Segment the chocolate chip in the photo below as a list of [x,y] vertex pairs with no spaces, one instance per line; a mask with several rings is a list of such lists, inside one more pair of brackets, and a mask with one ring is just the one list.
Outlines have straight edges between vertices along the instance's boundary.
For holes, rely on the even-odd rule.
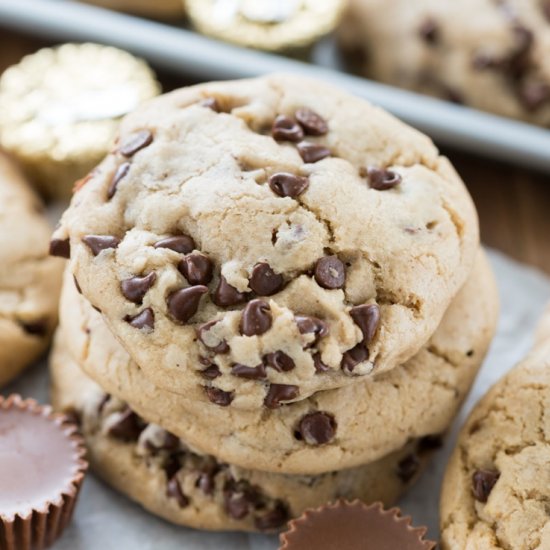
[[272,134],[274,138],[279,141],[285,141],[298,142],[303,139],[304,133],[300,125],[291,117],[284,115],[278,115],[275,120],[272,127]]
[[139,329],[143,329],[154,330],[154,318],[155,318],[153,310],[151,308],[147,308],[133,316],[127,314],[123,319],[133,327]]
[[211,281],[213,273],[213,268],[212,261],[206,256],[200,253],[196,252],[184,257],[177,266],[179,270],[191,285],[206,285]]
[[320,338],[327,336],[329,332],[329,327],[326,322],[318,318],[310,316],[303,316],[299,315],[294,317],[298,328],[298,329],[301,334],[313,334],[315,338],[313,342],[309,345],[311,346],[318,342]]
[[328,443],[335,437],[337,425],[334,415],[324,412],[317,411],[306,415],[300,420],[298,427],[298,432],[302,440],[309,445],[320,445]]
[[246,491],[237,489],[233,489],[224,491],[224,507],[227,514],[232,518],[236,520],[244,519],[248,515],[253,502]]
[[160,451],[175,451],[179,448],[180,442],[179,438],[173,434],[167,431],[163,430],[162,437],[160,441],[156,439],[154,440],[146,438],[145,443],[146,448],[153,453],[156,453]]
[[439,27],[436,21],[432,18],[426,18],[422,23],[419,28],[419,35],[424,41],[430,45],[433,45],[437,43],[439,38]]
[[184,508],[188,506],[190,502],[187,496],[185,496],[182,490],[179,482],[176,476],[173,476],[167,483],[166,493],[167,497],[175,499],[178,504],[180,508]]
[[203,345],[212,351],[217,354],[224,354],[229,352],[229,346],[225,340],[220,340],[215,343],[208,339],[207,335],[212,327],[218,323],[218,320],[214,320],[201,325],[197,329],[197,336]]
[[398,463],[398,467],[397,474],[400,479],[403,483],[408,483],[417,473],[419,469],[420,464],[418,458],[415,454],[409,454]]
[[221,111],[218,101],[215,98],[211,97],[205,99],[200,102],[200,105],[206,108],[208,108],[218,113]]
[[233,399],[233,394],[214,387],[205,387],[205,391],[208,398],[211,402],[220,406],[229,406]]
[[215,476],[214,472],[207,471],[205,472],[200,472],[196,482],[196,487],[202,490],[204,494],[208,495],[212,495],[214,491],[215,487]]
[[328,132],[328,124],[319,114],[306,107],[302,107],[297,110],[295,114],[295,118],[302,127],[304,131],[307,135],[319,136],[324,135]]
[[221,276],[217,287],[212,296],[212,301],[220,307],[229,307],[246,302],[247,298],[247,293],[240,292],[234,287],[228,283],[225,277]]
[[268,183],[272,191],[279,196],[284,197],[296,198],[304,192],[309,187],[309,181],[307,177],[298,176],[290,173],[280,172],[281,173],[276,173],[269,177]]
[[152,272],[147,275],[142,277],[134,277],[121,281],[121,291],[126,299],[137,304],[141,304],[144,297],[148,290],[152,287],[155,282],[157,277],[155,272]]
[[127,174],[130,168],[130,162],[126,162],[117,167],[107,192],[107,196],[109,200],[115,195],[117,188],[118,184]]
[[167,480],[170,480],[181,468],[180,457],[180,453],[174,453],[170,454],[162,466],[163,469],[166,474]]
[[439,434],[431,434],[423,437],[419,439],[418,443],[417,450],[421,454],[433,451],[439,449],[443,446],[443,437]]
[[382,191],[391,189],[401,183],[402,179],[400,174],[391,170],[381,169],[372,166],[367,169],[367,175],[370,187],[377,190]]
[[276,530],[282,527],[289,519],[289,512],[286,506],[281,501],[277,501],[273,509],[255,518],[255,525],[258,530],[263,531],[267,531]]
[[185,324],[195,315],[198,310],[201,297],[208,292],[208,287],[201,285],[197,285],[177,290],[169,295],[167,301],[167,306],[172,318],[180,323]]
[[341,364],[341,369],[347,374],[353,374],[354,369],[357,365],[367,360],[369,356],[368,349],[362,344],[364,343],[359,343],[353,348],[345,352],[342,359]]
[[493,488],[500,476],[500,472],[493,470],[488,470],[480,469],[473,474],[472,481],[472,491],[475,498],[478,502],[486,503]]
[[355,306],[350,311],[350,315],[355,323],[360,329],[363,335],[363,342],[366,346],[371,342],[380,324],[380,307],[376,304],[365,304],[363,305]]
[[321,359],[321,353],[317,353],[313,356],[313,360],[316,373],[322,373],[330,371],[330,367],[325,364]]
[[70,239],[59,239],[55,238],[50,241],[49,254],[53,256],[69,259],[70,257]]
[[312,143],[305,141],[301,141],[303,142],[298,143],[297,148],[300,155],[305,163],[315,163],[331,155],[331,151],[326,147],[322,145]]
[[264,365],[260,364],[255,367],[250,367],[245,365],[239,364],[232,365],[231,374],[235,376],[247,379],[258,380],[266,378],[266,370]]
[[250,287],[258,296],[270,296],[278,292],[283,286],[284,282],[283,275],[275,273],[268,263],[264,262],[255,264],[249,282]]
[[289,401],[294,399],[299,396],[299,386],[282,384],[271,384],[264,400],[264,405],[271,409],[275,409],[281,406],[281,401]]
[[21,326],[27,334],[35,336],[45,336],[48,330],[48,324],[46,319],[42,319],[34,321],[26,322],[21,322]]
[[296,366],[294,360],[288,355],[281,350],[265,355],[263,359],[265,364],[279,372],[288,372],[293,370]]
[[207,368],[201,371],[200,372],[200,373],[203,378],[212,380],[220,376],[221,376],[221,372],[219,368],[216,364],[210,364]]
[[194,240],[190,236],[186,235],[180,235],[178,236],[168,237],[160,240],[154,244],[154,248],[167,248],[181,254],[187,254],[193,251],[196,246]]
[[97,256],[102,250],[117,248],[121,240],[113,236],[105,235],[88,235],[82,238],[82,240],[91,250],[94,256]]
[[141,432],[142,432],[145,427],[139,417],[127,406],[119,415],[116,422],[109,427],[108,434],[117,439],[128,442],[137,441]]
[[322,287],[326,289],[340,289],[344,286],[346,275],[344,263],[335,256],[334,255],[321,258],[317,262],[314,269],[314,276],[317,283]]
[[131,157],[140,150],[146,147],[151,144],[153,140],[153,136],[151,132],[147,130],[143,130],[133,134],[120,146],[118,150],[123,156],[127,157]]
[[262,300],[258,299],[254,299],[246,305],[242,313],[240,328],[241,334],[247,336],[261,335],[268,331],[272,325],[272,317],[269,304]]
[[550,100],[550,85],[546,83],[538,81],[527,81],[520,86],[518,91],[519,97],[523,105],[528,111],[533,112],[535,111]]

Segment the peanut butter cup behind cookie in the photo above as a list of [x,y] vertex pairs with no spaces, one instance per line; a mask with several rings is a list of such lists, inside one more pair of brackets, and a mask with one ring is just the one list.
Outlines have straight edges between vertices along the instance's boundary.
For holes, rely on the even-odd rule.
[[5,550],[39,550],[50,545],[60,536],[70,520],[87,467],[84,457],[85,450],[82,438],[78,435],[76,427],[66,416],[52,413],[50,407],[42,407],[32,400],[22,400],[17,394],[6,398],[0,397],[0,549]]

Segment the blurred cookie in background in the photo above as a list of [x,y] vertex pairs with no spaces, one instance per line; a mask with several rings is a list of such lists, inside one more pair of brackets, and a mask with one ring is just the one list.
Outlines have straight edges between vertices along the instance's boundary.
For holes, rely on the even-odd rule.
[[69,198],[75,181],[84,176],[107,154],[112,145],[119,119],[144,101],[159,94],[160,87],[153,72],[145,62],[124,51],[111,47],[88,43],[84,44],[67,44],[52,48],[45,48],[23,58],[20,63],[7,69],[0,77],[0,145],[17,159],[31,181],[48,198]]
[[82,0],[83,2],[96,5],[100,7],[121,11],[141,16],[162,19],[167,19],[180,18],[184,16],[184,0],[157,0],[153,1],[149,0]]

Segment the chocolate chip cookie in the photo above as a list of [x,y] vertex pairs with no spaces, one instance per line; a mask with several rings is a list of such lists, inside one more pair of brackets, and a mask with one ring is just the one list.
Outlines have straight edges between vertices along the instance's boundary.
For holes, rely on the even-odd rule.
[[368,77],[390,84],[426,93],[501,115],[517,118],[539,125],[550,126],[550,5],[547,0],[422,0],[412,3],[407,0],[352,0],[340,29],[340,41],[352,64]]
[[550,339],[536,346],[527,358],[495,385],[477,405],[464,426],[446,472],[441,499],[441,515],[442,549],[475,548],[529,550],[550,548],[550,521],[548,513],[548,502],[550,498],[550,442],[549,438],[550,428]]
[[52,241],[70,249],[71,269],[85,297],[100,311],[112,332],[147,376],[160,388],[186,396],[199,388],[212,402],[238,409],[275,409],[285,403],[303,400],[321,390],[360,384],[366,377],[389,370],[409,359],[426,343],[472,268],[478,245],[478,226],[475,210],[463,183],[428,138],[360,99],[318,82],[291,76],[273,76],[250,80],[209,84],[179,90],[143,105],[124,120],[115,150],[84,180]]
[[171,433],[137,415],[126,403],[104,393],[102,389],[84,375],[65,348],[65,338],[60,332],[52,359],[52,399],[57,409],[72,413],[79,418],[88,449],[88,458],[95,472],[116,489],[138,502],[153,513],[175,523],[210,530],[272,531],[282,528],[290,518],[299,516],[304,510],[341,497],[350,499],[359,498],[367,502],[382,501],[388,505],[394,502],[415,480],[435,448],[423,439],[410,440],[402,448],[367,465],[320,475],[284,475],[239,468],[198,452]]
[[88,374],[107,391],[129,403],[136,412],[170,430],[197,449],[243,467],[286,473],[313,474],[372,462],[404,446],[408,440],[430,436],[436,438],[447,429],[469,389],[494,333],[498,310],[495,284],[486,259],[481,255],[469,281],[456,298],[435,335],[416,356],[400,367],[339,389],[319,393],[305,400],[285,406],[247,411],[235,409],[226,401],[223,391],[216,387],[216,374],[211,372],[204,382],[216,398],[214,404],[204,395],[202,402],[192,395],[188,398],[156,388],[112,336],[102,318],[77,292],[70,273],[64,287],[61,309],[61,324],[70,353]]
[[5,384],[41,355],[47,346],[57,321],[57,310],[63,261],[48,256],[50,228],[42,212],[42,204],[30,190],[20,174],[4,154],[0,153],[0,385]]

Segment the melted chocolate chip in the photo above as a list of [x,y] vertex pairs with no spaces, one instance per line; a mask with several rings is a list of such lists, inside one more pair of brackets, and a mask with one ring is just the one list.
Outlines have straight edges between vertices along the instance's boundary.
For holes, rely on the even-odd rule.
[[110,426],[108,433],[111,436],[117,439],[128,442],[137,441],[141,432],[142,432],[145,427],[138,416],[127,406],[120,414],[116,422]]
[[341,364],[341,369],[347,374],[353,374],[354,369],[357,365],[367,360],[369,356],[368,349],[362,344],[364,343],[359,343],[353,348],[345,352],[342,359]]
[[486,503],[493,488],[500,476],[500,472],[493,470],[486,470],[480,469],[473,474],[472,481],[472,491],[475,498],[478,502]]
[[211,281],[213,273],[213,266],[211,260],[206,256],[197,252],[195,252],[184,257],[177,266],[179,270],[191,285],[206,285]]
[[219,322],[218,320],[214,320],[201,325],[197,329],[197,336],[203,345],[215,353],[220,354],[224,354],[229,352],[229,346],[225,340],[222,340],[217,343],[212,345],[212,342],[208,340],[207,335],[211,328]]
[[276,530],[282,527],[288,520],[290,516],[287,507],[281,501],[277,501],[273,509],[255,518],[255,525],[258,530],[263,531],[267,531]]
[[206,108],[208,108],[218,113],[221,111],[218,101],[215,98],[211,97],[205,99],[200,102],[200,105]]
[[267,262],[256,263],[253,269],[249,282],[250,287],[258,296],[270,296],[278,292],[283,287],[284,281],[283,276],[274,272]]
[[313,334],[315,337],[314,341],[309,345],[311,346],[318,342],[320,338],[327,336],[329,332],[329,325],[324,321],[315,317],[309,316],[295,316],[295,321],[297,325],[298,329],[301,334]]
[[326,256],[318,260],[314,269],[314,276],[317,283],[322,287],[326,289],[340,289],[344,286],[346,275],[344,263],[335,256]]
[[318,136],[325,135],[328,131],[328,124],[318,113],[306,107],[302,107],[297,110],[295,114],[295,118],[302,127],[304,131],[307,135]]
[[297,148],[300,155],[305,163],[315,163],[321,160],[330,156],[332,152],[328,148],[322,145],[312,143],[305,141],[301,141],[303,142],[298,143]]
[[262,300],[258,299],[254,299],[247,304],[242,313],[240,328],[241,334],[247,336],[261,335],[268,331],[272,325],[272,316],[269,304]]
[[381,169],[372,166],[367,169],[367,175],[370,187],[379,191],[383,191],[391,189],[401,183],[402,179],[398,173],[391,170]]
[[201,371],[200,372],[200,373],[203,378],[212,380],[220,376],[221,376],[221,372],[219,368],[216,364],[210,364],[207,368]]
[[220,406],[229,406],[233,399],[233,394],[214,387],[205,387],[205,391],[208,398],[211,402]]
[[397,474],[400,480],[404,483],[410,482],[417,473],[419,469],[420,464],[418,458],[415,454],[409,454],[398,463],[398,467]]
[[94,256],[97,256],[100,252],[104,250],[117,248],[121,240],[113,236],[105,235],[87,235],[82,238],[82,241],[89,247],[92,252]]
[[154,248],[167,248],[181,254],[187,254],[193,251],[196,246],[194,240],[190,236],[184,235],[180,235],[178,236],[168,237],[160,240],[154,244]]
[[37,321],[24,322],[20,322],[23,329],[27,334],[35,336],[45,336],[48,330],[48,325],[46,319],[35,320]]
[[179,438],[173,434],[167,431],[164,431],[163,438],[161,443],[153,443],[147,439],[147,446],[156,450],[161,450],[174,451],[178,449],[180,444]]
[[224,490],[224,507],[227,514],[232,518],[236,520],[244,519],[249,513],[251,508],[253,507],[254,501],[246,491],[235,488]]
[[118,184],[127,174],[130,168],[130,162],[126,162],[117,167],[112,179],[107,192],[107,198],[110,200],[115,194],[117,190]]
[[195,315],[198,310],[201,297],[208,292],[208,287],[201,285],[197,285],[177,290],[169,295],[167,301],[167,306],[172,318],[180,323],[185,324]]
[[167,497],[175,499],[178,504],[180,508],[184,508],[188,506],[190,502],[188,497],[184,495],[179,482],[176,476],[173,476],[167,483],[166,493]]
[[137,304],[141,304],[144,297],[148,290],[152,287],[155,282],[157,277],[155,272],[152,272],[147,275],[142,277],[132,277],[121,282],[121,291],[126,299]]
[[533,112],[540,108],[546,103],[550,101],[550,85],[546,83],[538,81],[530,81],[524,83],[519,87],[518,92],[519,97],[523,105],[528,111]]
[[272,127],[272,136],[279,141],[285,141],[298,142],[303,139],[304,133],[301,126],[291,117],[284,115],[278,115],[275,120]]
[[363,335],[363,342],[366,346],[371,342],[380,324],[380,307],[376,304],[366,304],[352,307],[350,315],[355,323],[360,329]]
[[418,441],[417,451],[421,454],[434,451],[441,448],[443,445],[443,437],[439,434],[431,434],[423,437]]
[[274,409],[280,407],[283,401],[291,401],[299,396],[299,386],[282,384],[271,384],[264,400],[264,404],[267,408]]
[[260,364],[255,367],[250,367],[245,365],[239,364],[232,365],[231,374],[235,376],[247,379],[257,380],[266,379],[266,370],[264,365]]
[[151,132],[147,130],[142,130],[131,135],[118,149],[119,153],[126,157],[131,157],[140,150],[146,147],[151,144],[153,140],[153,136]]
[[171,453],[162,466],[163,469],[166,474],[167,480],[169,480],[181,469],[180,456],[177,452],[172,454]]
[[49,250],[49,254],[53,256],[69,259],[70,257],[70,239],[59,239],[55,238],[51,240]]
[[298,432],[302,440],[309,445],[320,445],[328,443],[335,437],[337,425],[336,421],[333,415],[325,412],[315,412],[305,415],[300,421],[298,427]]
[[330,367],[328,366],[322,361],[320,353],[316,353],[313,357],[314,364],[315,370],[317,374],[327,372],[330,370]]
[[143,329],[154,330],[154,320],[155,318],[153,310],[151,308],[147,308],[133,316],[127,314],[123,319],[133,327],[139,329]]
[[307,177],[298,176],[290,173],[282,172],[278,172],[269,177],[268,183],[272,191],[280,197],[285,197],[296,198],[304,192],[309,187],[309,181]]
[[228,283],[225,277],[221,276],[217,287],[212,296],[212,301],[220,307],[229,307],[246,302],[247,298],[247,293],[240,292],[234,287]]
[[214,491],[215,487],[215,473],[210,471],[206,471],[204,472],[200,472],[196,482],[196,487],[202,490],[204,494],[208,495],[212,495]]
[[419,28],[419,34],[422,39],[429,45],[433,45],[437,43],[439,38],[439,27],[436,21],[432,18],[426,18],[422,23]]
[[294,360],[288,355],[281,350],[265,355],[263,359],[266,366],[274,369],[279,372],[288,372],[293,370],[296,366]]

